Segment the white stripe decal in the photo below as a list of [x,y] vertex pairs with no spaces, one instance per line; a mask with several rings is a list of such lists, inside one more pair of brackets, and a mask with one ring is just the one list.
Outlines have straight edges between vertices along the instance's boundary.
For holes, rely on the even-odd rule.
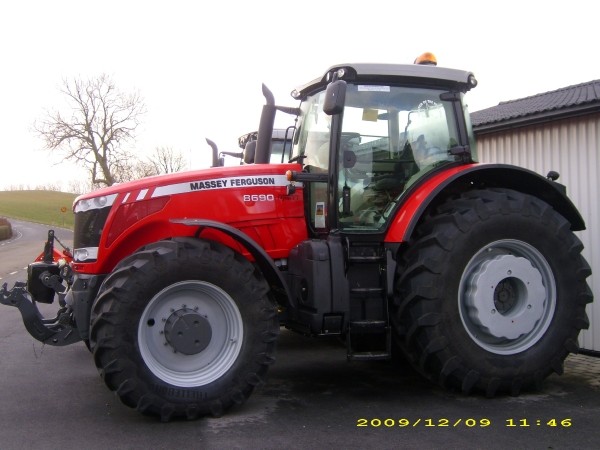
[[143,200],[146,195],[148,191],[148,189],[144,189],[140,191],[136,199],[136,201],[138,201]]
[[234,177],[224,178],[212,179],[182,183],[157,187],[151,195],[152,198],[168,195],[179,194],[197,191],[208,190],[225,189],[249,187],[282,187],[290,184],[285,175],[257,175],[255,176]]

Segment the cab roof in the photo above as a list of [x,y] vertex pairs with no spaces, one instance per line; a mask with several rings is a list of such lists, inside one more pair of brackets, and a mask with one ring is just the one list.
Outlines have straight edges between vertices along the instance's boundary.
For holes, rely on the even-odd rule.
[[331,66],[321,77],[297,88],[292,93],[293,98],[300,99],[316,91],[322,90],[332,78],[333,73],[341,69],[345,69],[346,74],[339,78],[350,82],[363,82],[371,84],[382,83],[402,83],[419,84],[452,88],[465,92],[476,86],[476,81],[472,72],[461,70],[430,65],[408,64],[351,63]]

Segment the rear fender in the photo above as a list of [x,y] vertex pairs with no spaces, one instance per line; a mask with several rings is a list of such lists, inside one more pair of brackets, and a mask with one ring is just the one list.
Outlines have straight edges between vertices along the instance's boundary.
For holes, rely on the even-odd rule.
[[542,176],[530,170],[515,166],[500,164],[473,164],[451,168],[426,179],[412,190],[408,197],[403,201],[385,237],[385,242],[390,243],[406,242],[410,239],[419,220],[428,209],[442,202],[451,195],[475,188],[504,188],[511,189],[537,197],[549,204],[569,221],[573,231],[585,230],[585,223],[576,207],[567,196],[565,187]]

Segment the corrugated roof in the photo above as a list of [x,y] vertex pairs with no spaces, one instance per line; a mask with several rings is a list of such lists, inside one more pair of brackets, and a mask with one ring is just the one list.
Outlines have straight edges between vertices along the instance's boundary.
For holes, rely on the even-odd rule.
[[541,119],[580,113],[597,107],[600,111],[600,79],[579,84],[519,99],[502,102],[496,106],[471,113],[471,119],[475,130],[510,124],[517,125]]

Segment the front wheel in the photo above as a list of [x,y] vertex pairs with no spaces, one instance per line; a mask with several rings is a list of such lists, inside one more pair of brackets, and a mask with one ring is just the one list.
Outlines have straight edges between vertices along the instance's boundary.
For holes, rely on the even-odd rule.
[[517,394],[523,389],[539,384],[552,372],[562,373],[563,362],[567,355],[578,350],[577,339],[580,330],[589,326],[584,307],[593,299],[585,280],[590,274],[589,267],[581,255],[582,244],[570,230],[569,223],[546,203],[534,197],[510,190],[473,190],[449,200],[423,220],[416,231],[416,237],[402,256],[396,286],[396,298],[393,319],[400,346],[418,370],[431,379],[445,386],[457,388],[465,392],[482,391],[491,396],[499,392]]
[[145,413],[159,415],[163,421],[179,416],[191,419],[207,414],[220,415],[234,404],[240,404],[247,399],[257,384],[263,381],[269,364],[274,361],[275,342],[279,331],[276,309],[267,296],[268,287],[249,261],[220,244],[194,239],[178,239],[149,245],[122,261],[106,279],[92,310],[91,342],[96,364],[107,386],[116,392],[124,403]]

